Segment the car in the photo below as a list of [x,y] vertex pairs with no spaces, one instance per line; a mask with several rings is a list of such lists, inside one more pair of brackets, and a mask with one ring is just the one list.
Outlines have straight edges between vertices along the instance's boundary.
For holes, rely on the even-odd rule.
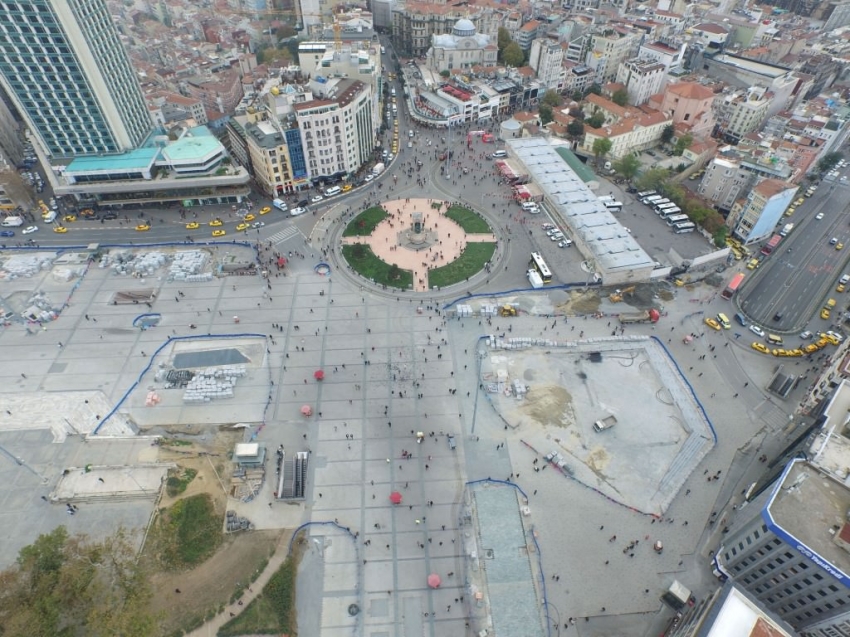
[[573,242],[569,239],[564,239],[558,243],[559,248],[571,247]]
[[255,220],[257,216],[251,213],[247,213],[243,218],[244,222],[249,222]]
[[323,200],[324,199],[323,195],[315,195],[310,199],[311,203],[317,203]]
[[209,222],[209,226],[215,227],[219,227],[223,225],[223,221],[220,218],[216,218]]
[[836,346],[840,344],[843,340],[843,336],[836,332],[832,331],[828,331],[819,335],[823,339],[829,343]]
[[799,336],[802,340],[808,340],[812,338],[813,337],[813,333],[812,332],[807,330],[807,331],[802,332]]
[[118,218],[118,214],[114,212],[110,212],[103,214],[101,218],[104,220],[114,220]]
[[843,292],[846,290],[846,285],[843,283],[839,283],[836,288],[836,292],[842,293]]
[[842,250],[844,246],[845,245],[841,242],[839,242],[835,245],[835,249],[838,250]]
[[806,354],[810,354],[816,352],[820,349],[816,343],[810,343],[803,347],[803,352]]
[[246,230],[250,227],[248,223],[241,223],[237,225],[235,229],[237,232]]
[[715,330],[721,330],[720,322],[711,317],[707,317],[704,319],[704,323],[711,328]]
[[836,300],[830,297],[826,303],[826,307],[830,308],[830,309],[835,307],[836,305]]
[[802,349],[797,348],[797,349],[786,350],[786,355],[790,357],[801,357],[805,354],[804,353]]
[[838,239],[834,237],[830,239],[829,243],[834,246],[835,245],[838,243]]
[[270,209],[272,208],[267,206],[262,208],[259,210],[260,215],[264,215],[270,213],[272,209]]
[[186,224],[185,228],[189,230],[198,229],[201,225],[197,222],[191,222]]
[[292,209],[291,208],[290,215],[293,216],[297,216],[303,214],[307,212],[306,208],[302,207],[297,207]]
[[347,192],[351,191],[353,187],[352,184],[346,184],[341,187],[342,192]]
[[224,229],[217,229],[212,231],[212,236],[214,237],[218,237],[225,236],[226,232]]
[[67,223],[71,223],[76,221],[77,219],[76,215],[70,214],[69,215],[65,215],[63,218],[63,222]]
[[62,234],[67,233],[67,228],[63,226],[59,225],[53,227],[53,232]]
[[772,350],[772,355],[778,357],[785,357],[788,355],[787,350],[781,348],[777,348]]
[[375,177],[375,175],[370,173],[365,176],[364,181],[368,183],[369,182],[371,182]]
[[145,222],[144,223],[138,224],[135,228],[136,231],[140,231],[141,232],[150,230],[151,227],[149,223]]
[[25,228],[22,232],[22,234],[30,234],[38,231],[38,226],[32,225]]
[[763,329],[757,325],[753,324],[750,324],[748,328],[751,332],[762,338],[766,335]]
[[11,230],[3,230],[1,231],[0,232],[0,237],[13,237],[15,236],[15,232]]
[[253,228],[257,229],[263,227],[264,227],[265,223],[261,221],[256,221],[250,226]]
[[820,318],[824,320],[828,320],[829,319],[831,314],[829,309],[825,307],[821,309],[820,314]]
[[555,227],[553,224],[546,222],[548,223],[543,223],[541,226],[541,228],[545,231],[552,229]]
[[817,220],[821,220],[823,219],[825,215],[822,212],[815,215],[815,219]]
[[765,345],[759,342],[753,342],[751,345],[752,349],[766,354],[770,351],[768,347]]

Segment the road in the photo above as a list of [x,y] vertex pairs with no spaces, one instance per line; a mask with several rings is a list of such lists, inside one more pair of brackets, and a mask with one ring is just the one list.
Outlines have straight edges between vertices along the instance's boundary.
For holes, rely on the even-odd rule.
[[[835,297],[834,288],[844,269],[850,252],[850,227],[847,223],[847,203],[842,204],[850,199],[850,187],[834,182],[824,182],[810,199],[801,205],[792,217],[783,217],[781,224],[795,222],[795,229],[749,278],[735,301],[750,320],[775,332],[790,333],[805,329],[818,330],[830,329],[832,321],[841,314],[835,311],[829,321],[818,317],[819,310],[829,297]],[[841,251],[830,243],[832,237],[845,246]],[[822,212],[823,219],[815,218]]]

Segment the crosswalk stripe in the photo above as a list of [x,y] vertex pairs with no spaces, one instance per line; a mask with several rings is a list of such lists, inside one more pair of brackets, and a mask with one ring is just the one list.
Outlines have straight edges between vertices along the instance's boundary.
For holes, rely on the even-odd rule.
[[268,241],[274,244],[278,244],[283,242],[289,239],[298,234],[299,230],[295,227],[291,226],[269,237],[267,240]]

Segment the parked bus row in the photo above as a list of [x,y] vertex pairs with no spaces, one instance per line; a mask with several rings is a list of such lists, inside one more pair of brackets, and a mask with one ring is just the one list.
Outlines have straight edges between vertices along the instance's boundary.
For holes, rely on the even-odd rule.
[[652,207],[656,214],[677,234],[682,234],[695,231],[696,226],[682,210],[672,201],[660,195],[655,191],[644,191],[636,194],[640,201],[644,204]]

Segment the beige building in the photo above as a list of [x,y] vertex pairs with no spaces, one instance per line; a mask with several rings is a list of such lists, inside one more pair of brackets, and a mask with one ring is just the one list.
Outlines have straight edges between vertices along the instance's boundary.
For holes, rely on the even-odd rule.
[[713,106],[716,96],[712,90],[695,82],[681,82],[668,85],[662,94],[655,95],[649,101],[649,106],[671,115],[674,124],[686,126],[694,137],[707,137],[711,135],[715,123],[713,111]]
[[620,64],[625,61],[636,56],[643,34],[642,32],[632,32],[621,29],[613,29],[609,28],[599,33],[593,34],[590,39],[590,48],[586,60],[586,65],[595,70],[596,77],[595,82],[600,85],[615,81]]
[[465,18],[457,21],[453,26],[451,32],[432,36],[432,44],[427,53],[427,64],[430,69],[438,73],[445,70],[468,69],[478,65],[488,66],[495,66],[497,62],[498,48],[488,35],[478,33],[473,22]]
[[619,159],[628,154],[641,151],[657,145],[665,127],[671,123],[670,118],[659,112],[647,113],[638,112],[633,115],[628,116],[617,122],[597,129],[586,126],[584,139],[580,145],[580,150],[588,154],[593,154],[593,144],[596,139],[605,138],[611,142],[611,149],[607,157],[613,159]]
[[657,61],[636,59],[621,63],[618,70],[616,82],[626,87],[630,105],[639,106],[648,101],[650,97],[660,91],[666,78],[666,70],[663,64]]
[[732,142],[737,142],[747,134],[759,129],[768,116],[773,95],[762,87],[752,87],[745,91],[736,91],[722,96],[715,101],[715,110],[719,131],[726,139]]

